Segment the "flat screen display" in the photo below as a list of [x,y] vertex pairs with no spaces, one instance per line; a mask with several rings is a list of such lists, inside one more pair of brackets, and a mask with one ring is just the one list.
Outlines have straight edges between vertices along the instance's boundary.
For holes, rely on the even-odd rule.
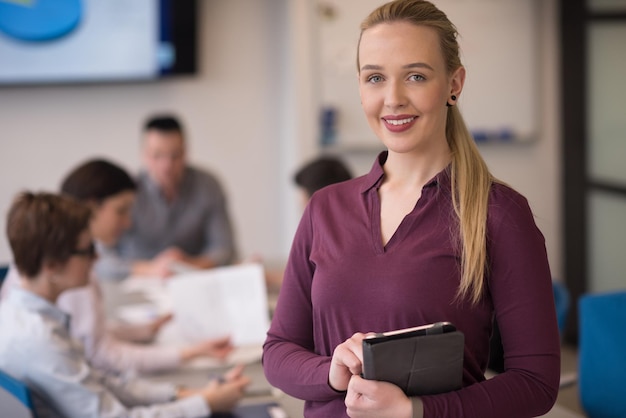
[[125,81],[158,79],[163,77],[180,74],[192,74],[196,72],[196,0],[0,0],[0,84],[34,84]]

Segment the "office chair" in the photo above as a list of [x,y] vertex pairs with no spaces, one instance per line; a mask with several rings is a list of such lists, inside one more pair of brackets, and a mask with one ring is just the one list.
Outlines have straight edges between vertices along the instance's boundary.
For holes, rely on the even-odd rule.
[[23,383],[0,370],[0,409],[2,417],[21,418],[38,418],[33,405],[29,388]]
[[583,408],[590,418],[621,418],[626,417],[626,398],[624,389],[626,385],[626,290],[584,295],[579,299],[579,367],[578,376],[580,400]]

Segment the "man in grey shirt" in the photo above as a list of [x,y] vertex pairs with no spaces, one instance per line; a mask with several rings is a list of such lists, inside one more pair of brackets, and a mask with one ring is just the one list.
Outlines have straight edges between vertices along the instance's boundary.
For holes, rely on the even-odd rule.
[[144,167],[137,180],[137,193],[132,226],[122,241],[121,250],[124,255],[136,261],[160,259],[170,262],[156,264],[161,266],[159,272],[149,268],[143,271],[134,267],[134,273],[162,276],[172,273],[172,262],[180,262],[198,268],[209,268],[232,263],[237,258],[232,225],[228,214],[225,194],[216,177],[210,173],[188,165],[186,161],[186,149],[183,129],[176,117],[169,115],[159,115],[149,119],[144,127],[143,150]]

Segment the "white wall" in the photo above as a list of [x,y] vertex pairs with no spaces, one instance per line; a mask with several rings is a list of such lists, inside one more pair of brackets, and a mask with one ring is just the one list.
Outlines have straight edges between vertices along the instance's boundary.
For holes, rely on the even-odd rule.
[[[308,0],[235,0],[223,1],[201,0],[200,74],[194,77],[152,83],[130,84],[0,88],[0,156],[0,225],[3,231],[5,214],[15,193],[24,188],[56,190],[62,178],[71,167],[88,157],[105,156],[117,161],[133,171],[139,168],[139,138],[141,121],[153,111],[173,110],[179,113],[186,124],[192,162],[211,169],[219,175],[227,191],[242,255],[258,253],[271,260],[285,258],[299,213],[290,175],[301,162],[316,153],[317,123],[316,103],[315,44],[312,25],[315,2]],[[540,26],[542,43],[541,106],[540,136],[536,142],[519,146],[483,146],[482,151],[494,173],[526,195],[537,216],[537,221],[545,236],[554,275],[558,277],[561,271],[560,196],[560,173],[557,76],[558,61],[556,0],[540,1],[542,10]],[[3,232],[0,241],[0,263],[10,259],[10,252]],[[369,168],[371,157],[355,170],[361,172]],[[503,106],[512,99],[503,94]]]
[[[544,234],[553,277],[559,280],[564,280],[563,274],[562,211],[566,209],[561,206],[562,195],[561,174],[560,82],[559,78],[560,64],[559,58],[560,52],[558,22],[558,5],[556,0],[541,1],[536,0],[527,1],[537,1],[539,12],[536,28],[539,32],[540,48],[540,84],[538,88],[540,95],[539,107],[537,111],[539,116],[539,134],[537,140],[529,144],[509,145],[483,145],[480,150],[495,176],[505,181],[526,196],[533,210],[538,227]],[[502,95],[502,106],[509,106],[516,97],[510,97],[505,90]],[[511,73],[511,82],[515,81],[515,75]]]

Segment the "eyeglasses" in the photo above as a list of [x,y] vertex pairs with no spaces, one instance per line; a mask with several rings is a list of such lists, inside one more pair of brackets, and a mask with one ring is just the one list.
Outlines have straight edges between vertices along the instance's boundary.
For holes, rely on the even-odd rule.
[[91,258],[96,258],[96,254],[97,255],[95,246],[93,242],[90,242],[89,246],[87,248],[81,249],[76,249],[71,252],[71,255],[80,256]]

